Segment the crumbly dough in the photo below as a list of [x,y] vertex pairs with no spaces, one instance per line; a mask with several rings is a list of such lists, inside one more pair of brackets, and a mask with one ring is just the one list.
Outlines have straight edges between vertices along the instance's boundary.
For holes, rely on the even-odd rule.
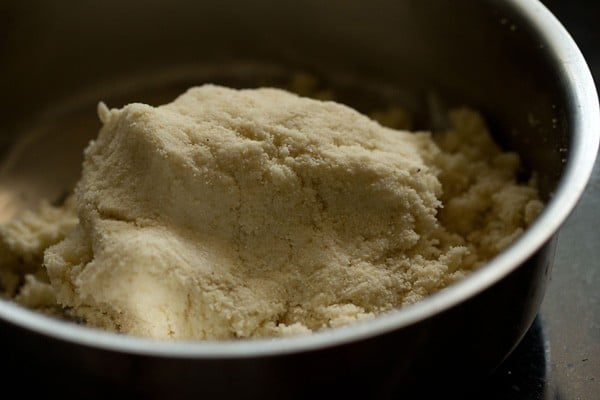
[[62,310],[54,295],[54,290],[50,284],[45,270],[42,265],[45,250],[50,246],[64,239],[66,235],[74,229],[78,222],[75,212],[75,203],[73,198],[68,198],[62,207],[53,207],[47,201],[42,202],[37,212],[27,211],[17,219],[0,227],[0,294],[4,297],[12,298],[22,305],[52,314],[62,314]]
[[[157,107],[137,103],[110,110],[101,104],[98,112],[103,125],[98,137],[85,151],[82,176],[75,193],[76,206],[54,209],[67,223],[48,219],[56,228],[36,246],[36,260],[47,245],[39,274],[46,274],[50,284],[31,278],[16,294],[25,305],[31,291],[90,325],[135,335],[176,339],[220,339],[291,335],[348,324],[418,301],[468,274],[510,244],[542,209],[533,181],[525,185],[515,182],[520,159],[514,153],[504,153],[494,144],[479,114],[463,109],[450,114],[453,130],[434,135],[390,129],[344,105],[301,97],[282,90],[268,88],[239,90],[207,85],[190,89],[170,104]],[[21,249],[10,245],[20,233],[0,230],[0,253],[21,255]],[[4,283],[14,296],[17,285]]]

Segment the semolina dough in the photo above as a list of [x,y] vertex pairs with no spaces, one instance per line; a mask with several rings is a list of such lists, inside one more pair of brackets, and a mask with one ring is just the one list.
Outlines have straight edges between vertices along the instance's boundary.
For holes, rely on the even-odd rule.
[[[211,85],[191,88],[171,103],[157,107],[136,103],[110,110],[102,103],[98,110],[103,126],[97,138],[85,150],[82,176],[75,190],[73,206],[55,208],[65,222],[52,221],[58,228],[37,252],[39,280],[28,276],[18,291],[13,281],[11,297],[30,307],[59,305],[68,316],[85,321],[88,325],[130,334],[165,339],[223,339],[291,335],[350,324],[420,300],[459,279],[489,260],[521,234],[542,209],[534,182],[522,184],[515,182],[520,159],[513,153],[503,153],[492,140],[480,115],[466,109],[451,112],[452,130],[435,135],[388,128],[346,106],[330,101],[319,101],[271,88],[237,90]],[[6,229],[0,231],[0,270],[9,271],[10,254],[19,254],[20,248],[7,246],[20,234]]]

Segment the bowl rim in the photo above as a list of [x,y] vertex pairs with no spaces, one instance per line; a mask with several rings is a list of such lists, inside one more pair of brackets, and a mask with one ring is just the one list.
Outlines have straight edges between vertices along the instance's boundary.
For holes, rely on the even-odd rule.
[[596,159],[600,137],[600,111],[597,92],[592,75],[586,62],[578,47],[568,32],[550,11],[540,2],[533,0],[506,0],[506,4],[531,24],[557,62],[565,79],[565,88],[570,96],[574,138],[568,157],[564,174],[552,198],[542,213],[517,241],[482,268],[468,277],[417,303],[366,321],[304,335],[279,338],[249,339],[229,341],[168,341],[129,336],[100,330],[65,322],[22,307],[7,301],[0,301],[0,318],[5,321],[55,339],[110,351],[156,357],[217,359],[274,356],[322,349],[370,338],[411,325],[456,306],[488,288],[516,269],[546,243],[558,231],[581,197],[590,178]]

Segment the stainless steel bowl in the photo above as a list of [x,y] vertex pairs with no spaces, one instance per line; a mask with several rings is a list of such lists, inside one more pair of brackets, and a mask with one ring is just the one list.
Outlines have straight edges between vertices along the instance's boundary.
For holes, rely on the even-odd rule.
[[449,392],[484,378],[512,351],[532,323],[542,299],[551,268],[556,235],[587,184],[598,148],[600,118],[595,87],[586,63],[571,37],[538,0],[372,1],[345,0],[288,2],[264,1],[87,1],[48,2],[7,0],[0,5],[0,157],[0,221],[5,221],[43,196],[57,200],[78,178],[82,148],[98,131],[94,107],[100,99],[115,107],[130,101],[164,102],[192,84],[214,82],[238,86],[284,83],[290,71],[310,71],[341,94],[342,99],[362,110],[389,102],[400,103],[415,114],[422,125],[428,125],[427,104],[433,93],[449,105],[470,105],[482,111],[490,123],[497,141],[521,154],[528,171],[536,171],[547,208],[534,224],[509,248],[470,277],[417,304],[366,322],[302,337],[228,342],[159,342],[103,332],[49,318],[0,300],[0,326],[4,360],[30,360],[48,368],[102,387],[150,397],[207,395],[261,397],[304,397],[326,391],[384,397],[391,393]]

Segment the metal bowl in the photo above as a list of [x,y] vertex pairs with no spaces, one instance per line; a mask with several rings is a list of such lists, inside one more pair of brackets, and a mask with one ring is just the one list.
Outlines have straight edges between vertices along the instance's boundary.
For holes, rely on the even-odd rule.
[[[154,104],[167,101],[192,84],[214,82],[238,86],[284,84],[291,71],[310,71],[340,93],[343,99],[360,110],[388,102],[401,104],[412,112],[424,127],[428,125],[427,106],[433,94],[447,106],[468,105],[483,111],[497,140],[506,148],[520,152],[527,170],[537,172],[542,195],[548,204],[543,213],[515,243],[471,276],[419,303],[365,322],[300,337],[222,342],[163,342],[103,332],[44,316],[0,300],[0,327],[4,358],[15,365],[36,364],[45,368],[46,385],[81,394],[88,388],[152,397],[212,395],[258,397],[304,397],[334,389],[337,393],[383,397],[396,393],[448,393],[480,380],[494,370],[521,340],[537,313],[551,269],[557,232],[579,199],[591,173],[598,147],[600,122],[595,86],[585,61],[569,34],[542,4],[535,0],[369,1],[350,0],[286,2],[259,0],[248,2],[231,0],[213,1],[46,2],[34,1],[4,1],[0,6],[0,158],[0,222],[35,204],[40,197],[56,199],[70,189],[80,173],[81,151],[98,130],[94,107],[100,99],[115,107],[134,100]],[[61,373],[69,376],[70,384],[60,384]]]

